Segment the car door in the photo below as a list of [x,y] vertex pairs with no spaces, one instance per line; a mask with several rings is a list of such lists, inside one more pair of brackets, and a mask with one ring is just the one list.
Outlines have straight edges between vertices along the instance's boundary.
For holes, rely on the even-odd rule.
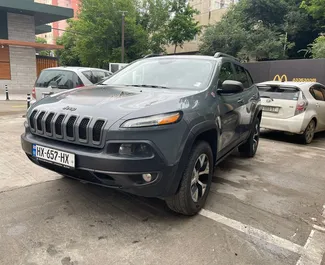
[[320,130],[325,130],[325,87],[321,85],[316,84],[310,88],[310,92],[315,99],[316,100],[315,109],[315,110],[317,114],[317,118],[318,124],[317,129]]
[[[243,105],[242,98],[242,94],[240,93],[224,94],[226,93],[219,92],[217,97],[218,101],[217,108],[218,108],[217,113],[220,115],[216,117],[220,131],[220,136],[218,148],[221,157],[230,151],[237,146],[240,141],[241,134],[240,131],[240,109]],[[226,61],[222,63],[218,77],[218,92],[222,87],[222,83],[226,80],[236,80],[235,70],[233,65],[231,61]]]
[[256,106],[258,94],[258,89],[254,86],[253,81],[250,75],[246,69],[240,65],[235,63],[234,65],[236,72],[236,80],[242,83],[244,87],[244,90],[241,94],[242,103],[239,108],[240,118],[240,127],[241,139],[243,140],[247,139],[250,133],[251,129],[251,122],[252,124],[254,110]]

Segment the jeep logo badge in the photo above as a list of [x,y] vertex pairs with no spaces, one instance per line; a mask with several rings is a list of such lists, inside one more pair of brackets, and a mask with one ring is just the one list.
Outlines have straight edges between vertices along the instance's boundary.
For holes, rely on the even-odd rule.
[[75,108],[67,106],[68,107],[64,107],[63,110],[75,111],[77,108]]

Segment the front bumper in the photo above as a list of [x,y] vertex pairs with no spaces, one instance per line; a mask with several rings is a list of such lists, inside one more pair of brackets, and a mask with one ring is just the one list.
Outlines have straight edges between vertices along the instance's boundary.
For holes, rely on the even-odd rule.
[[[99,185],[122,190],[136,195],[148,197],[168,197],[176,192],[178,185],[175,181],[176,172],[178,168],[178,164],[172,165],[168,165],[166,160],[153,143],[146,141],[146,144],[150,145],[153,151],[153,156],[144,159],[129,157],[130,158],[112,156],[106,152],[107,148],[101,149],[96,149],[57,141],[37,136],[32,134],[27,131],[21,137],[22,148],[30,160],[38,165],[61,174],[87,182]],[[39,145],[75,154],[76,165],[74,169],[67,168],[40,160],[32,156],[32,147],[33,143]],[[149,183],[143,183],[142,174],[149,173],[156,177],[155,180]]]

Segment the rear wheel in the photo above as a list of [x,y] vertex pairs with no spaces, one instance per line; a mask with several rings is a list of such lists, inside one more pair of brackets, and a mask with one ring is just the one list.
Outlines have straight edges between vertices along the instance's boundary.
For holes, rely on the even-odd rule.
[[308,125],[305,131],[302,135],[301,138],[302,138],[302,142],[305,144],[310,144],[312,141],[314,137],[316,127],[316,123],[315,120],[311,120],[311,121]]
[[247,141],[242,145],[238,148],[239,152],[240,152],[241,156],[251,158],[255,156],[259,144],[260,132],[260,119],[258,118],[256,118],[254,123],[253,125],[253,129]]
[[194,215],[200,211],[204,205],[208,195],[210,188],[212,180],[213,170],[214,165],[213,160],[213,156],[212,151],[210,145],[206,142],[200,140],[193,148],[191,152],[190,158],[185,169],[180,186],[178,193],[173,196],[166,199],[166,203],[170,209],[178,213],[191,216]]

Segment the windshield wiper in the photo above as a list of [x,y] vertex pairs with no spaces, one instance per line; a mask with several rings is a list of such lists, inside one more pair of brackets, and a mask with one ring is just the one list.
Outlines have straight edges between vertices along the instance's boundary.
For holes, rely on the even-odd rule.
[[267,98],[272,100],[273,102],[274,100],[272,97],[268,96],[259,96],[262,98]]
[[158,88],[169,89],[168,87],[164,86],[153,85],[149,85],[141,84],[143,85],[135,84],[133,85],[125,85],[127,86],[138,87],[153,88]]

